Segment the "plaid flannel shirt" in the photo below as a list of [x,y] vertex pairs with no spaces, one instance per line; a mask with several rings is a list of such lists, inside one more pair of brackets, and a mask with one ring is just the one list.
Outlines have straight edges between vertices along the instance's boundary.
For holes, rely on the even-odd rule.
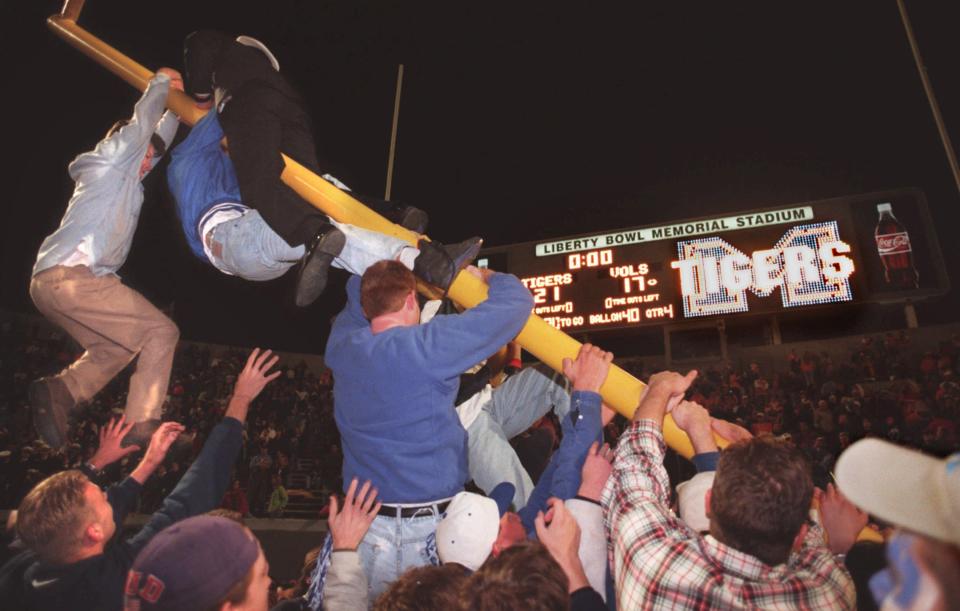
[[722,608],[807,609],[855,609],[855,589],[850,575],[826,547],[822,530],[817,526],[811,526],[800,550],[792,554],[787,563],[771,567],[756,558],[721,543],[709,535],[701,536],[683,523],[669,508],[669,479],[663,464],[666,447],[659,426],[653,420],[640,420],[631,424],[621,438],[616,453],[613,472],[602,495],[611,564],[614,570],[618,609],[699,609]]

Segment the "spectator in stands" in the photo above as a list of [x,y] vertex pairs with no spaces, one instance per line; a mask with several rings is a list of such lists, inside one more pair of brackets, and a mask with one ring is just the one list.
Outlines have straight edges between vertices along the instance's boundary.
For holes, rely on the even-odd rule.
[[270,585],[269,566],[257,539],[249,529],[234,521],[223,517],[203,515],[186,519],[165,529],[138,553],[129,571],[124,590],[125,611],[205,611],[209,609],[223,610],[267,611]]
[[813,495],[813,485],[806,462],[797,450],[767,437],[732,444],[721,455],[713,486],[707,501],[711,535],[704,538],[689,528],[670,510],[669,482],[663,465],[665,449],[662,431],[664,413],[680,403],[695,376],[695,371],[683,376],[669,371],[653,376],[630,425],[617,447],[613,474],[603,495],[619,607],[669,606],[673,608],[776,606],[784,608],[853,608],[856,596],[850,576],[825,545],[821,529],[806,522]]
[[856,505],[883,520],[896,526],[897,530],[886,548],[890,567],[871,578],[870,585],[878,605],[885,609],[960,609],[960,453],[942,460],[877,439],[866,439],[853,444],[838,460],[836,472],[839,489]]
[[201,453],[164,503],[135,536],[125,540],[114,538],[143,484],[163,458],[183,427],[175,423],[164,423],[155,433],[140,465],[128,479],[104,493],[79,471],[71,470],[52,476],[34,488],[21,504],[18,513],[17,531],[28,549],[8,562],[0,571],[0,599],[17,609],[67,609],[116,610],[121,608],[126,573],[134,558],[158,532],[180,520],[215,508],[226,490],[232,466],[241,445],[241,433],[250,403],[276,374],[266,374],[278,359],[254,349],[239,377],[224,419],[211,434]]
[[347,283],[348,304],[334,322],[326,352],[326,363],[334,372],[335,413],[344,448],[344,482],[357,477],[374,482],[384,505],[359,548],[374,597],[409,567],[430,563],[435,552],[426,546],[450,498],[462,489],[467,477],[466,434],[453,408],[461,373],[491,354],[518,334],[529,316],[532,305],[531,293],[513,276],[470,267],[468,272],[489,283],[488,299],[461,314],[438,317],[421,326],[414,275],[398,261],[382,261],[368,268],[362,280],[354,275]]
[[70,177],[76,181],[74,192],[58,229],[44,240],[37,257],[30,286],[31,299],[44,316],[76,339],[86,349],[82,357],[56,375],[35,380],[30,387],[30,400],[36,432],[52,447],[59,448],[67,442],[68,417],[78,403],[89,401],[136,357],[136,370],[130,381],[125,411],[128,421],[136,423],[135,441],[145,443],[159,424],[179,333],[176,325],[138,292],[122,284],[116,273],[128,256],[143,200],[142,181],[172,141],[178,126],[177,117],[164,109],[169,89],[184,89],[178,71],[163,67],[151,79],[130,120],[117,123],[94,150],[78,156],[69,166]]
[[263,513],[264,507],[269,495],[270,476],[273,460],[270,456],[266,445],[261,445],[259,453],[251,459],[249,466],[248,489],[248,499],[251,512],[258,516]]
[[245,491],[241,487],[239,479],[234,479],[230,488],[224,496],[221,506],[226,509],[236,511],[245,517],[250,515],[249,507]]
[[289,498],[286,489],[280,476],[275,474],[272,478],[273,491],[272,491],[267,509],[268,516],[273,517],[282,517],[284,511],[288,503]]

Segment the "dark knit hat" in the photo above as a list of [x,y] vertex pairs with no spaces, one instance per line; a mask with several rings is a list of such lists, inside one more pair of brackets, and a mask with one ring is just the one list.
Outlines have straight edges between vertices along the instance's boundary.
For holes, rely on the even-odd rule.
[[233,586],[247,575],[260,553],[258,542],[243,526],[229,519],[204,515],[191,518],[176,523],[156,535],[138,555],[129,572],[125,588],[126,609],[185,611],[203,611],[221,601]]

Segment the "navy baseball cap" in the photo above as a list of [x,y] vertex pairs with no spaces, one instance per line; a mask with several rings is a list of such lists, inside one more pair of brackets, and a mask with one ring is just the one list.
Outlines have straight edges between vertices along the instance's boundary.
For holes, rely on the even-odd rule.
[[129,572],[125,588],[125,610],[130,611],[144,610],[203,611],[219,603],[235,584],[243,580],[259,556],[260,550],[258,540],[243,526],[226,518],[203,515],[190,518],[174,524],[156,535],[138,555]]

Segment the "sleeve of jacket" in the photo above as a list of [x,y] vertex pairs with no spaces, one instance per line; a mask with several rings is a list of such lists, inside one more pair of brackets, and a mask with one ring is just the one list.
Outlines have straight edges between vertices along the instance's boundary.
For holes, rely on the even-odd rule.
[[419,328],[421,353],[417,356],[420,360],[410,364],[425,371],[431,371],[437,379],[446,379],[458,376],[495,352],[518,334],[531,314],[533,299],[528,289],[513,275],[496,273],[489,280],[488,299],[460,314],[437,316]]
[[201,514],[216,508],[228,488],[232,467],[237,458],[242,442],[242,424],[234,418],[226,418],[213,429],[200,454],[164,501],[160,509],[154,513],[137,535],[123,543],[132,559],[147,544],[154,535],[174,523],[189,517]]
[[341,550],[332,552],[330,566],[326,578],[323,595],[323,611],[365,611],[368,607],[368,583],[358,552],[354,551]]
[[332,324],[326,350],[328,354],[336,351],[334,347],[341,342],[346,340],[349,335],[354,332],[369,326],[369,322],[364,315],[360,301],[360,290],[361,280],[359,276],[353,275],[348,280],[346,286],[347,301],[345,307],[337,316]]
[[[152,135],[156,130],[164,112],[170,80],[166,74],[156,74],[149,82],[147,88],[135,106],[133,115],[127,124],[97,145],[96,153],[117,166],[129,166],[139,168],[139,162],[145,155]],[[71,178],[78,178],[71,173]]]
[[119,483],[111,486],[106,491],[107,499],[113,509],[113,516],[117,529],[120,530],[127,516],[134,506],[142,489],[141,484],[129,476]]
[[581,481],[581,472],[586,455],[592,443],[599,440],[601,435],[601,421],[600,417],[601,397],[596,392],[576,391],[571,396],[571,408],[569,414],[562,424],[563,436],[560,447],[553,455],[530,496],[526,506],[520,510],[519,514],[528,532],[534,532],[534,521],[538,511],[546,511],[548,498],[554,497],[564,500],[575,497]]

